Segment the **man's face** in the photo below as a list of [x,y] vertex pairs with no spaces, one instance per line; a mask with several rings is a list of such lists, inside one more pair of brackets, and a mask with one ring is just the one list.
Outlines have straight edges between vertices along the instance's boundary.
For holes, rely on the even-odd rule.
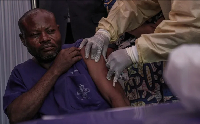
[[59,30],[59,28],[55,21],[55,18],[47,13],[38,12],[38,13],[25,18],[25,21],[23,22],[24,26],[24,34],[23,38],[21,38],[23,43],[27,48],[30,54],[36,58],[39,62],[43,62],[47,63],[50,62],[55,59],[55,58],[61,49],[61,36]]

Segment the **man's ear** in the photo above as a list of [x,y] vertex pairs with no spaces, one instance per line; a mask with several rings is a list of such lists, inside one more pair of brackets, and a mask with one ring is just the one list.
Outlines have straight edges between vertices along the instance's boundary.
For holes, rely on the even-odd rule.
[[21,33],[20,32],[19,36],[21,40],[23,45],[26,46],[24,35]]
[[59,25],[57,25],[57,26],[59,30]]

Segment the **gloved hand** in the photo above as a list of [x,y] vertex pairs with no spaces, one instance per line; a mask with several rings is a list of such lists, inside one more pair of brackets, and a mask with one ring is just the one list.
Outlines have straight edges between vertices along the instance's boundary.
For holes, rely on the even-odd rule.
[[107,74],[107,79],[110,80],[112,75],[115,73],[115,76],[113,80],[113,86],[115,86],[115,81],[116,83],[118,79],[123,70],[128,67],[134,63],[138,61],[138,55],[137,50],[135,46],[132,47],[118,50],[112,53],[108,56],[108,60],[106,64],[106,65],[109,69],[108,73]]
[[110,39],[110,33],[103,29],[99,29],[101,30],[98,30],[94,36],[90,38],[85,38],[80,45],[79,48],[81,48],[86,45],[85,50],[85,58],[88,58],[89,57],[90,49],[91,51],[91,59],[95,59],[95,62],[98,62],[100,58],[101,54],[101,52],[103,56],[106,61],[106,54]]

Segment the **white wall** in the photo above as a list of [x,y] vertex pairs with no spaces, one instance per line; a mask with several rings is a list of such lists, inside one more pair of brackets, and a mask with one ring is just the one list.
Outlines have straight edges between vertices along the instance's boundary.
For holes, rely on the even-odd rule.
[[18,36],[19,32],[18,25],[17,26],[18,20],[24,13],[25,12],[31,9],[31,1],[29,0],[0,0],[0,97],[1,95],[0,104],[0,124],[7,124],[9,123],[6,115],[4,114],[3,109],[3,97],[8,78],[9,78],[11,70],[18,64],[23,62],[29,58],[31,57],[28,53],[25,47],[22,45],[20,40]]

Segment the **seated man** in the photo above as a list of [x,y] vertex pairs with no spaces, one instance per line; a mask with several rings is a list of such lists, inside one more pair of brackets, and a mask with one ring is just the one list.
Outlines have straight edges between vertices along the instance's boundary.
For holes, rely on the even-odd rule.
[[105,62],[102,56],[100,62],[96,63],[89,59],[81,59],[84,54],[84,50],[77,49],[82,41],[80,40],[73,44],[61,46],[61,36],[59,31],[59,27],[56,23],[54,15],[52,13],[42,9],[34,9],[27,12],[20,18],[18,23],[21,32],[20,37],[24,46],[26,46],[29,52],[34,57],[25,62],[16,66],[13,70],[8,81],[8,82],[3,100],[4,106],[3,104],[4,110],[8,117],[11,123],[15,123],[33,119],[39,118],[43,115],[54,115],[67,114],[97,110],[101,110],[113,107],[129,106],[129,102],[126,97],[119,83],[118,82],[114,88],[112,85],[112,81],[108,81],[106,78],[107,68],[106,70]]

